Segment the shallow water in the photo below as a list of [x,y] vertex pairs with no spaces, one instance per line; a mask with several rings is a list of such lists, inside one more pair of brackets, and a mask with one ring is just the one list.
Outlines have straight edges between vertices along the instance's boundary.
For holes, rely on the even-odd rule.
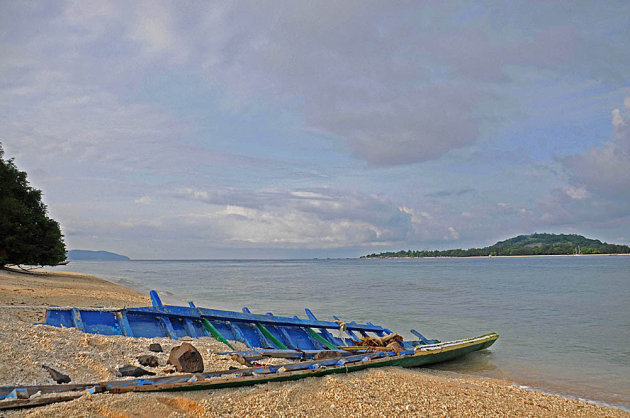
[[179,304],[192,300],[199,306],[240,311],[245,305],[255,312],[305,316],[303,308],[308,307],[321,319],[331,319],[332,313],[343,319],[374,323],[392,329],[411,339],[410,329],[415,328],[428,338],[447,340],[476,336],[495,331],[502,337],[491,348],[435,367],[444,370],[505,379],[545,391],[592,400],[630,410],[630,256],[563,257],[328,260],[263,260],[75,262],[57,269],[87,273],[116,280],[141,291],[158,290],[166,303]]

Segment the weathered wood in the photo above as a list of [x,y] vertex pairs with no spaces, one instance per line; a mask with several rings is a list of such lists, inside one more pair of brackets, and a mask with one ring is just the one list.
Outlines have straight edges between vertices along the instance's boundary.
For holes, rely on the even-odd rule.
[[6,410],[13,409],[34,407],[47,405],[55,403],[68,401],[80,398],[84,394],[76,394],[72,395],[65,395],[52,397],[17,400],[13,401],[6,401],[0,403],[0,410]]
[[123,309],[122,311],[116,313],[117,322],[118,322],[122,335],[132,337],[134,336],[131,327],[127,318],[126,313]]

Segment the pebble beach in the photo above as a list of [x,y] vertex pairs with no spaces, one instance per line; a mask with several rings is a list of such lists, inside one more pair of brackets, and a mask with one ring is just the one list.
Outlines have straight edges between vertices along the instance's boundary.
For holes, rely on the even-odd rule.
[[[76,400],[30,409],[4,411],[0,416],[184,416],[508,416],[630,416],[624,411],[518,387],[506,381],[421,369],[384,368],[284,383],[272,383],[235,389],[208,390],[173,393],[142,393],[85,395]],[[85,334],[75,329],[66,329],[32,324],[43,321],[45,308],[26,308],[52,305],[94,307],[129,307],[150,305],[149,298],[133,290],[93,276],[63,272],[36,271],[31,273],[0,271],[0,386],[20,384],[55,384],[42,365],[46,365],[70,376],[73,383],[85,383],[115,379],[117,368],[126,364],[137,365],[137,356],[148,353],[149,344],[157,342],[164,348],[164,353],[158,353],[159,366],[149,369],[158,375],[172,373],[172,368],[165,363],[171,348],[182,343],[165,338],[148,339]],[[227,356],[216,354],[230,349],[210,337],[190,340],[203,356],[206,371],[244,367]]]

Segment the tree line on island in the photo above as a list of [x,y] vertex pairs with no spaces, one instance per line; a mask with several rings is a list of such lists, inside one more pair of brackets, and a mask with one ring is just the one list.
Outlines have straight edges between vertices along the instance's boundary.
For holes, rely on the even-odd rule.
[[560,255],[583,254],[630,254],[630,247],[626,245],[610,244],[601,241],[574,234],[562,234],[537,233],[529,235],[522,235],[499,242],[489,247],[479,248],[443,250],[403,250],[395,252],[389,252],[375,253],[363,256],[360,258],[423,257],[462,257],[485,256],[511,256],[534,255]]

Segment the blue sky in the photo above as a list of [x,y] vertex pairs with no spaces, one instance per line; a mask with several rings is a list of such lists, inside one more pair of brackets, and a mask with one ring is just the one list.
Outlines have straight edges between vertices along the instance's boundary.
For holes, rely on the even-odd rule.
[[69,248],[104,249],[139,258],[233,258],[350,257],[383,250],[481,247],[515,235],[537,232],[577,233],[611,242],[630,242],[630,2],[372,2],[368,1],[159,2],[58,1],[18,2],[0,1],[0,142],[35,187],[42,189],[51,215],[59,220]]

